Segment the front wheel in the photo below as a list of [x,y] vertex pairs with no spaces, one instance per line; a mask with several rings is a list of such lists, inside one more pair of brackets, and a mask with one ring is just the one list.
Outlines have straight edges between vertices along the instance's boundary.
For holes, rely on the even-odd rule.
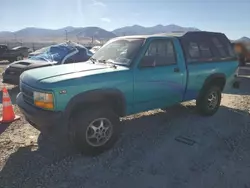
[[198,110],[201,115],[210,116],[214,115],[217,111],[220,105],[221,101],[221,89],[217,86],[211,86],[209,87],[208,87],[204,90],[196,101],[196,105],[198,109]]
[[120,127],[119,125],[120,121],[118,116],[113,112],[113,110],[107,107],[99,107],[95,106],[97,107],[90,108],[79,113],[75,115],[70,119],[69,132],[70,140],[76,147],[79,150],[84,154],[89,155],[96,155],[101,153],[111,148],[115,143],[118,137],[120,131]]

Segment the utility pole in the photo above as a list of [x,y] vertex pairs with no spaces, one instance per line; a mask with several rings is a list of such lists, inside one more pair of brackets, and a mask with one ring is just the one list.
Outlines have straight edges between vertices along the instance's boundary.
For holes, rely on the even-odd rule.
[[66,43],[68,40],[68,33],[66,29],[65,31],[65,35]]

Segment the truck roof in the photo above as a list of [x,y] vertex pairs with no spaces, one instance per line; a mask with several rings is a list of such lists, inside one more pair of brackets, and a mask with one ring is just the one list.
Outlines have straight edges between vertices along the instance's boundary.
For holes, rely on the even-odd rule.
[[154,37],[168,37],[183,38],[195,35],[203,36],[206,37],[208,35],[225,35],[222,33],[217,32],[201,31],[190,31],[186,32],[179,32],[165,33],[161,33],[149,35],[139,35],[125,36],[117,37],[117,39],[121,39],[123,38],[125,39],[132,38],[130,39],[135,38],[133,39],[140,38],[145,38],[143,39]]

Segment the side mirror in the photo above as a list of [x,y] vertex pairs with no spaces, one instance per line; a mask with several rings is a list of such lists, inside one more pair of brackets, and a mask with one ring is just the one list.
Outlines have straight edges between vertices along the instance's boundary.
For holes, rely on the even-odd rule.
[[141,60],[140,64],[139,65],[140,68],[143,68],[146,67],[144,68],[149,67],[155,67],[155,57],[149,56],[144,56]]

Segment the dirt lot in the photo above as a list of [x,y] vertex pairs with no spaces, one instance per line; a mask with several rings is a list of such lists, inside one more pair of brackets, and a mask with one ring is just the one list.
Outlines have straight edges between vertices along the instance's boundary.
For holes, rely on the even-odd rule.
[[[23,187],[27,188],[42,187],[61,188],[72,187],[77,188],[83,187],[90,188],[95,187],[116,187],[158,188],[165,187],[178,188],[188,187],[207,188],[231,188],[250,188],[250,118],[249,114],[250,104],[250,89],[249,82],[250,68],[241,70],[242,78],[242,86],[240,90],[231,90],[225,92],[220,110],[212,117],[201,117],[196,113],[193,101],[170,108],[166,112],[157,110],[124,118],[122,122],[123,133],[119,141],[113,149],[97,157],[87,157],[71,152],[68,148],[57,147],[51,142],[42,138],[39,133],[22,119],[12,124],[5,131],[0,137],[0,187]],[[18,88],[8,88],[14,104]],[[183,142],[183,137],[190,140]],[[15,112],[19,113],[17,107]]]

